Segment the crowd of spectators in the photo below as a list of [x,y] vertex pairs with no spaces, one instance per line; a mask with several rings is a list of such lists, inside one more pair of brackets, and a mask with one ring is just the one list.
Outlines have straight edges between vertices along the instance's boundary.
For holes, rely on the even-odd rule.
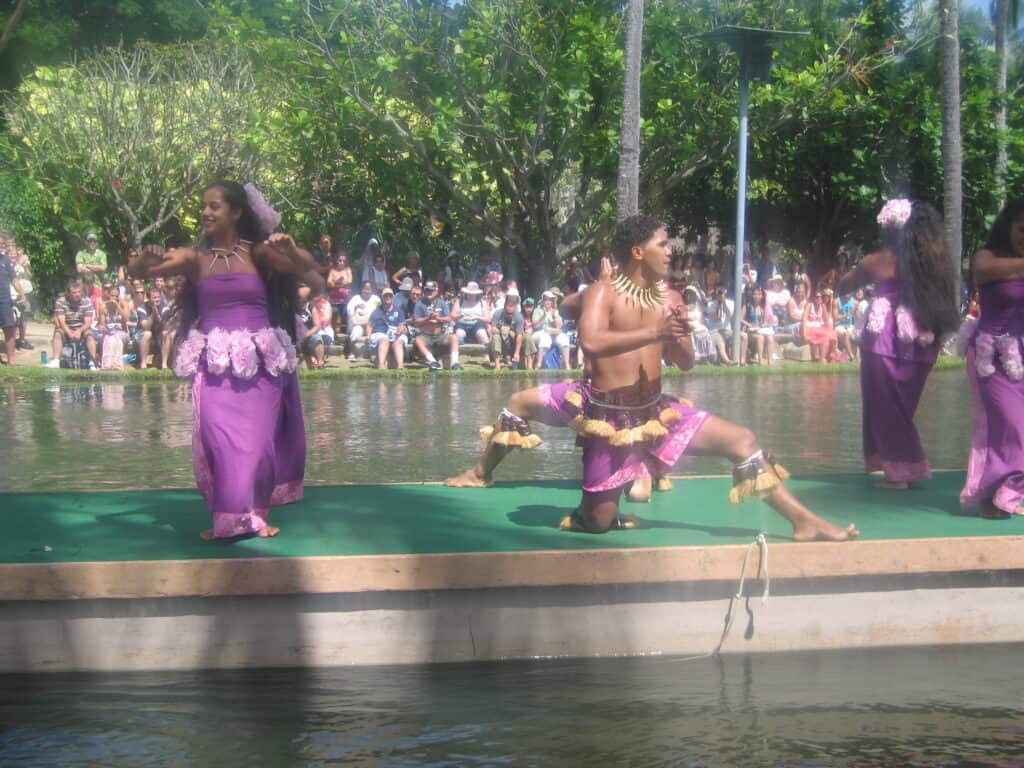
[[[303,359],[311,370],[326,367],[329,351],[340,349],[350,362],[365,358],[379,368],[402,368],[415,359],[432,371],[440,370],[446,358],[451,371],[460,371],[462,349],[467,344],[486,354],[488,367],[522,369],[583,367],[573,314],[563,310],[562,302],[595,280],[595,266],[570,257],[556,282],[534,299],[521,295],[518,282],[507,278],[501,261],[493,251],[480,254],[473,264],[451,251],[438,271],[427,276],[418,253],[410,250],[398,266],[388,264],[387,249],[371,237],[359,258],[352,260],[326,233],[311,252],[322,284],[301,287],[296,333]],[[767,248],[762,248],[756,259],[743,263],[739,359],[732,360],[734,299],[716,260],[700,253],[674,254],[667,282],[681,294],[690,320],[697,363],[727,365],[772,365],[782,358],[783,344],[809,348],[810,359],[819,362],[855,360],[871,291],[836,296],[833,275],[822,276],[813,285],[797,260],[790,261],[785,274],[779,273]],[[148,283],[130,279],[123,265],[112,271],[94,233],[89,233],[75,259],[75,274],[55,303],[51,366],[122,368],[126,365],[166,368],[172,360],[178,329],[176,304],[181,282],[157,278]],[[29,259],[11,241],[0,239],[0,280],[10,277],[14,324],[9,335],[17,349],[32,349],[25,335],[24,316],[34,309]],[[130,248],[127,262],[138,255]]]

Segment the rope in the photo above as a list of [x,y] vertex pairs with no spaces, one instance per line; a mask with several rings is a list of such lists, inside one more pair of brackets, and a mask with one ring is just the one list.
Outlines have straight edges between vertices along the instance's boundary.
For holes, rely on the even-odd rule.
[[714,650],[708,653],[677,659],[682,662],[712,658],[718,656],[731,630],[734,618],[734,609],[738,602],[746,599],[744,592],[747,567],[750,554],[757,547],[760,555],[757,576],[763,580],[764,586],[761,598],[761,604],[766,606],[770,593],[770,579],[768,569],[768,544],[765,532],[761,532],[748,546],[744,556],[736,592],[730,599],[724,622],[723,631]]

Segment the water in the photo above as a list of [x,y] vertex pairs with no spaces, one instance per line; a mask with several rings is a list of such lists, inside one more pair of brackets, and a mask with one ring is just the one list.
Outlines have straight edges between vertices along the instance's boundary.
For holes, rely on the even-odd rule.
[[[306,670],[0,677],[0,766],[514,766],[799,766],[803,768],[918,766],[1024,766],[1024,676],[1020,645],[785,654],[694,661],[648,658]],[[6,467],[0,491],[191,486],[189,389],[178,384],[94,384],[6,390],[6,408],[0,412],[0,465]],[[308,480],[314,483],[438,480],[472,464],[479,447],[475,435],[521,381],[443,378],[433,382],[321,381],[303,385],[309,444]],[[668,388],[714,412],[753,428],[794,472],[860,471],[860,408],[857,376],[813,375],[673,379]],[[932,374],[917,418],[934,466],[964,467],[970,424],[967,385],[961,371]],[[536,451],[516,453],[500,469],[501,479],[579,477],[578,457],[568,431],[537,426],[546,442]],[[694,460],[679,467],[683,473],[721,472],[728,468],[717,460]]]
[[[15,468],[0,477],[0,491],[119,489],[142,487],[189,487],[193,485],[190,454],[191,410],[187,385],[156,382],[152,384],[82,384],[6,390],[7,408],[0,409],[0,466]],[[492,421],[510,394],[527,383],[515,380],[444,377],[431,382],[328,380],[304,383],[302,394],[308,437],[307,481],[316,484],[440,480],[473,464],[479,450],[477,428]],[[666,380],[668,389],[719,415],[753,428],[764,446],[773,451],[787,467],[796,472],[861,472],[859,382],[855,375],[805,375],[694,377]],[[961,371],[941,371],[931,375],[916,419],[934,467],[965,467],[970,427],[967,381]],[[579,456],[569,430],[534,425],[546,442],[535,451],[514,453],[499,470],[500,480],[579,478]],[[677,472],[703,474],[726,472],[729,465],[714,459],[684,460]]]
[[339,669],[119,675],[59,675],[5,678],[0,694],[0,762],[5,766],[366,766],[857,766],[1024,766],[1024,701],[1019,646],[974,648],[853,651],[725,658],[690,662],[668,659],[619,659]]

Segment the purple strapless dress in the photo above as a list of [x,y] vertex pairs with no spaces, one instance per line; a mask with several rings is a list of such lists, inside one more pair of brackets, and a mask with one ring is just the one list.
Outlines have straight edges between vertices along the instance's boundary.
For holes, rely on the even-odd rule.
[[878,282],[861,339],[861,378],[864,464],[866,472],[882,470],[889,482],[909,482],[931,478],[931,471],[913,419],[928,376],[937,358],[939,344],[932,334],[919,332],[907,307],[899,305],[899,283],[895,281]]
[[305,458],[305,435],[296,370],[297,359],[293,343],[284,331],[270,328],[265,284],[258,275],[247,273],[225,273],[204,277],[197,285],[199,324],[180,345],[174,370],[180,375],[193,375],[193,464],[198,487],[211,510],[214,537],[227,538],[256,533],[265,527],[270,506],[294,502],[302,499]]
[[1024,500],[1024,367],[1022,363],[1021,344],[1024,337],[1024,279],[1014,279],[983,285],[979,293],[981,314],[967,346],[967,372],[971,387],[973,404],[973,425],[967,479],[960,496],[961,507],[970,508],[983,501],[991,501],[997,508],[1012,514],[1022,514],[1021,505]]

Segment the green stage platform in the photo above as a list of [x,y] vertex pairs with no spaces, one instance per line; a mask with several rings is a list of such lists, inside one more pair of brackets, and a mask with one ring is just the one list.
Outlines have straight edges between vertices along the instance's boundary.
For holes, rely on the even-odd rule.
[[[758,500],[732,507],[726,500],[730,482],[726,477],[676,478],[674,491],[655,495],[650,505],[623,504],[623,511],[639,516],[641,528],[595,536],[559,532],[559,520],[579,502],[579,485],[573,482],[505,482],[488,489],[453,489],[437,484],[308,487],[303,503],[273,509],[271,520],[283,530],[278,538],[209,543],[199,540],[198,532],[210,525],[205,505],[195,490],[156,490],[100,492],[3,494],[4,537],[0,538],[0,563],[9,564],[438,554],[447,553],[498,553],[667,547],[712,547],[750,543],[760,530],[769,534],[770,541],[788,541],[788,524]],[[856,523],[863,541],[1024,535],[1024,518],[995,522],[961,514],[956,501],[965,476],[962,472],[940,472],[921,488],[902,493],[874,489],[871,478],[861,475],[793,477],[789,487],[813,510],[837,524]]]

